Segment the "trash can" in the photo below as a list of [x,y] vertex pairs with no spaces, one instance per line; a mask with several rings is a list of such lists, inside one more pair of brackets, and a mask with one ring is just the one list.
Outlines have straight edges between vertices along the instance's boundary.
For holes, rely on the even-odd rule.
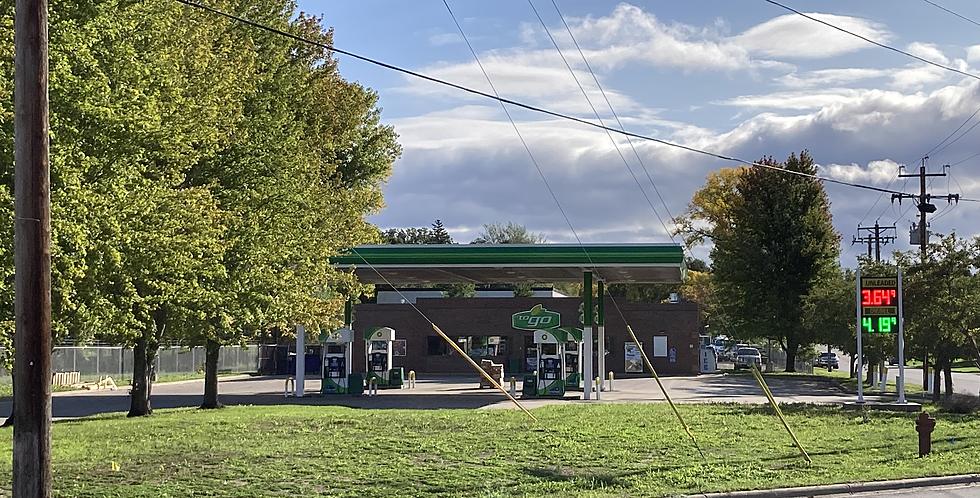
[[401,388],[404,383],[404,367],[396,367],[389,370],[389,386]]
[[523,377],[522,397],[532,397],[536,396],[537,392],[537,379],[535,375],[528,374]]
[[364,390],[364,381],[363,374],[359,373],[351,373],[348,377],[348,393],[352,395],[362,395]]

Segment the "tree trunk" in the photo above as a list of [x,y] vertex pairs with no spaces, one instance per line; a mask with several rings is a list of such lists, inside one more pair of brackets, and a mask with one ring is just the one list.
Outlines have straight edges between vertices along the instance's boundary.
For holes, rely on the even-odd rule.
[[946,401],[949,401],[949,398],[953,396],[953,360],[948,360],[944,366],[943,364],[943,371],[946,375],[946,390],[945,397]]
[[[152,411],[150,404],[150,377],[152,373],[148,365],[148,334],[145,331],[137,340],[134,349],[134,360],[133,379],[131,393],[131,407],[127,416],[130,417],[151,415]],[[152,359],[149,363],[152,364]]]
[[922,390],[928,390],[929,360],[929,356],[927,352],[923,357],[923,365],[922,369],[923,377],[923,385]]
[[785,350],[786,354],[786,363],[785,372],[796,372],[795,363],[799,347],[799,344],[794,341],[787,341],[787,346]]
[[855,378],[856,376],[856,372],[855,368],[856,364],[856,354],[852,354],[850,355],[849,364],[849,378]]
[[938,356],[934,358],[933,375],[933,380],[934,390],[932,394],[932,402],[937,404],[940,400],[941,382],[941,360]]
[[205,409],[211,409],[222,408],[223,406],[218,399],[218,363],[220,348],[220,344],[216,341],[209,339],[206,343],[205,376],[204,389],[204,398],[203,403],[200,408]]

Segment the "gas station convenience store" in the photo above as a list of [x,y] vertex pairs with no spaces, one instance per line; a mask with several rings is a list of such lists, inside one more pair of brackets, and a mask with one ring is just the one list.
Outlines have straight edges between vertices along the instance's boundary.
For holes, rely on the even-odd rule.
[[[388,245],[355,247],[350,253],[331,260],[338,269],[353,271],[362,282],[397,288],[466,282],[474,284],[580,282],[590,290],[594,279],[600,299],[590,294],[580,297],[409,298],[407,302],[354,304],[350,370],[370,374],[372,340],[358,340],[382,328],[394,331],[386,354],[390,368],[433,374],[472,373],[472,369],[433,328],[429,321],[438,325],[470,358],[503,364],[507,377],[543,369],[553,345],[542,343],[539,331],[560,328],[564,343],[561,348],[565,381],[571,384],[581,381],[587,400],[593,379],[611,371],[618,376],[643,373],[636,345],[625,329],[629,322],[659,374],[697,374],[700,362],[698,307],[696,303],[629,303],[621,298],[614,302],[602,289],[608,283],[680,283],[686,270],[683,249],[677,244],[597,244],[475,245]],[[605,355],[597,354],[598,344],[604,344]]]

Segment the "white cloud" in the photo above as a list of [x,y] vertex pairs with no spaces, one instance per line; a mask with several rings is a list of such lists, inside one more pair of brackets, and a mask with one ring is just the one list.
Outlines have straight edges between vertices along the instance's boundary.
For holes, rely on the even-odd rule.
[[576,23],[572,28],[579,42],[588,50],[596,64],[606,67],[613,67],[630,62],[641,62],[659,66],[678,67],[690,70],[729,70],[749,68],[752,64],[746,50],[725,40],[719,33],[714,32],[715,27],[701,28],[679,23],[665,24],[652,14],[629,4],[619,4],[609,16],[572,20]]
[[893,181],[899,173],[899,164],[890,159],[883,159],[869,162],[865,168],[855,163],[847,164],[837,164],[821,165],[819,169],[820,175],[835,179],[857,183],[881,185],[889,183]]
[[912,54],[930,61],[948,65],[949,60],[941,50],[935,44],[916,42],[912,42],[905,49]]
[[[406,149],[385,192],[390,208],[374,220],[386,226],[420,225],[439,217],[450,226],[473,227],[492,221],[514,221],[546,234],[551,242],[574,241],[513,131],[491,106],[468,107],[393,121]],[[946,87],[927,94],[906,94],[894,91],[862,90],[826,95],[826,105],[807,104],[798,115],[756,114],[722,133],[693,126],[676,126],[663,137],[688,145],[752,160],[769,154],[779,158],[807,147],[821,164],[821,175],[882,186],[893,182],[898,164],[911,162],[934,145],[980,105],[980,85],[973,83]],[[560,120],[522,121],[517,122],[543,171],[581,237],[588,241],[613,241],[668,240],[604,133]],[[646,141],[636,141],[636,147],[674,215],[682,211],[709,171],[732,164]],[[836,225],[842,230],[851,230],[878,195],[828,183]],[[939,220],[935,230],[948,230],[954,220],[963,235],[980,231],[980,223],[954,214]],[[971,140],[961,140],[933,162],[959,159],[973,152]],[[956,175],[964,188],[972,188],[980,177],[964,169]],[[659,202],[643,173],[634,164],[634,171],[659,210]],[[882,210],[895,218],[886,201],[871,216]],[[466,229],[453,234],[465,242]]]
[[717,102],[717,104],[739,107],[780,109],[785,110],[807,110],[823,108],[855,101],[865,91],[857,89],[843,88],[830,88],[817,92],[801,90],[797,91],[777,92],[768,94],[740,96]]
[[[827,26],[794,14],[789,14],[775,18],[753,27],[733,38],[734,42],[748,51],[768,57],[787,58],[827,58],[871,47],[867,42]],[[888,42],[893,36],[882,24],[856,17],[817,13],[807,13],[811,16],[880,42]]]
[[441,46],[462,43],[463,41],[462,37],[457,33],[438,33],[429,36],[428,40],[431,45],[436,46]]
[[974,45],[967,48],[967,61],[974,63],[980,63],[980,45]]
[[795,72],[776,79],[782,84],[788,87],[799,88],[807,88],[839,85],[877,78],[887,75],[887,71],[882,69],[862,68],[833,68],[806,72],[798,74]]

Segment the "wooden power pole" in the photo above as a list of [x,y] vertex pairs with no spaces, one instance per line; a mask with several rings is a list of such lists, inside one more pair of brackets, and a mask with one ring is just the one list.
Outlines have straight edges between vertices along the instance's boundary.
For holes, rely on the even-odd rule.
[[12,486],[14,498],[51,497],[51,492],[51,296],[49,142],[48,91],[48,41],[46,0],[15,0],[15,192],[15,326],[13,462]]
[[[913,223],[913,228],[910,232],[911,245],[920,245],[920,256],[923,263],[927,260],[928,254],[929,232],[928,228],[927,215],[936,212],[936,206],[929,201],[933,199],[944,199],[948,202],[959,202],[959,194],[951,194],[936,196],[927,193],[926,177],[941,177],[946,176],[946,165],[941,173],[927,173],[925,163],[929,156],[922,158],[919,172],[914,174],[899,174],[900,178],[919,178],[920,192],[918,196],[911,194],[892,194],[892,201],[898,199],[900,203],[902,199],[909,198],[916,202],[919,213],[919,221],[917,225]],[[924,357],[923,369],[923,389],[928,389],[928,380],[929,370],[928,353]]]
[[894,234],[896,230],[895,226],[881,227],[877,221],[873,227],[858,227],[858,232],[866,231],[870,234],[865,237],[861,237],[855,236],[852,241],[852,245],[856,243],[867,243],[868,246],[867,253],[869,260],[872,256],[872,248],[874,248],[874,257],[876,262],[881,262],[881,246],[896,241],[896,236],[887,234],[890,232]]

